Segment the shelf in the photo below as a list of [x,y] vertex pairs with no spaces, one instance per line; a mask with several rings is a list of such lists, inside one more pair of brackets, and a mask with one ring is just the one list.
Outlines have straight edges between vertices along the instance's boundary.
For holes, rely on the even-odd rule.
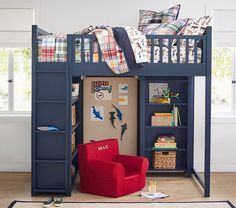
[[35,160],[36,163],[65,163],[65,160]]
[[162,173],[160,172],[166,173],[164,172],[173,173],[181,173],[186,171],[186,169],[177,168],[175,169],[148,169],[148,171],[146,172],[151,173]]
[[55,101],[57,100],[37,100],[34,102],[39,103],[66,103],[66,101],[61,100]]
[[71,100],[72,105],[77,102],[80,98],[77,96],[76,97],[72,97]]
[[72,127],[72,133],[75,131],[80,124],[80,122],[77,122],[77,124],[73,126]]
[[153,106],[151,107],[158,106],[165,106],[174,105],[181,106],[179,105],[183,106],[187,106],[189,104],[185,102],[180,102],[182,103],[162,103],[164,104],[160,103],[146,103],[144,104],[149,107]]
[[34,132],[39,133],[52,134],[60,134],[65,133],[67,132],[62,130],[56,131],[41,131],[37,130]]
[[145,128],[150,129],[166,128],[172,129],[176,128],[177,129],[187,128],[187,126],[145,126]]
[[145,148],[145,151],[188,151],[186,150],[188,149],[184,148],[178,149],[180,148],[174,149],[175,148],[164,149],[156,148],[158,149],[150,148]]
[[40,71],[36,71],[36,73],[66,73],[66,71],[60,71],[46,70],[42,70]]
[[65,190],[61,189],[35,189],[35,192],[42,193],[55,193],[53,192],[58,193],[65,193]]
[[188,80],[183,80],[185,79],[181,80],[147,80],[148,85],[150,83],[188,83]]

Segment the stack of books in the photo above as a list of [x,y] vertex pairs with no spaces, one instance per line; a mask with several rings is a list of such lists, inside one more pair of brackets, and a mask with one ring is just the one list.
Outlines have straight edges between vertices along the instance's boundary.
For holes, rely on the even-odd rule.
[[177,149],[176,140],[174,136],[159,136],[155,141],[154,145],[154,149],[164,149],[162,150],[169,149]]

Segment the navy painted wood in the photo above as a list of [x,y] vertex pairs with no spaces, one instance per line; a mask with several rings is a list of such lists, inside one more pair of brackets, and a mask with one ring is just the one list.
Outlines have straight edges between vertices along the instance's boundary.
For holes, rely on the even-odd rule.
[[[70,109],[68,105],[71,103],[70,89],[71,85],[68,81],[72,77],[66,63],[41,63],[37,62],[37,35],[46,34],[46,32],[38,29],[35,25],[32,28],[32,195],[46,191],[52,190],[56,193],[63,193],[70,196],[71,190],[68,184],[68,179],[71,174],[69,162],[69,140],[71,137],[71,126],[69,129],[70,119],[69,113]],[[59,128],[61,131],[53,132],[44,132],[36,130],[38,126],[46,126],[49,125],[53,125]]]
[[168,64],[151,63],[145,65],[145,69],[142,71],[137,70],[133,70],[127,73],[119,75],[114,74],[108,67],[106,63],[102,62],[103,63],[74,63],[73,66],[73,76],[109,76],[116,77],[137,76],[141,77],[142,76],[192,76],[205,76],[206,72],[206,64],[201,63],[201,64]]
[[[155,77],[146,77],[145,84],[145,99],[143,99],[145,103],[144,111],[145,113],[145,126],[140,126],[140,129],[144,129],[144,133],[141,139],[143,145],[140,148],[140,152],[144,152],[144,156],[149,159],[149,167],[148,172],[153,173],[157,173],[162,172],[162,170],[154,169],[152,164],[153,158],[153,148],[154,142],[157,137],[161,135],[172,135],[176,137],[178,150],[176,151],[177,157],[175,170],[164,170],[166,171],[175,172],[176,169],[179,173],[179,170],[186,172],[191,172],[191,168],[188,164],[189,160],[187,156],[189,154],[188,143],[189,136],[188,132],[191,131],[192,126],[189,123],[188,118],[189,104],[191,107],[191,100],[189,96],[189,86],[190,88],[189,81],[190,78],[186,77]],[[168,87],[172,90],[180,93],[180,98],[178,99],[173,98],[171,101],[173,103],[180,103],[183,105],[178,105],[181,117],[182,126],[151,126],[151,117],[154,112],[170,112],[173,108],[173,104],[159,104],[149,103],[149,83],[168,83]]]
[[[175,170],[155,170],[150,166],[149,173],[168,172],[186,172],[189,177],[192,173],[197,176],[193,168],[193,135],[194,117],[193,113],[194,105],[194,76],[206,76],[206,103],[205,168],[205,183],[199,182],[205,190],[204,195],[209,197],[210,191],[210,122],[211,65],[211,28],[207,28],[206,34],[199,36],[176,36],[173,38],[177,40],[177,63],[171,63],[171,58],[169,54],[167,64],[163,63],[162,59],[163,53],[160,49],[160,59],[159,63],[154,63],[154,56],[152,52],[151,57],[151,62],[146,65],[144,71],[131,71],[125,74],[119,75],[115,75],[102,60],[102,55],[99,47],[99,63],[93,63],[93,42],[95,39],[95,35],[67,35],[67,62],[63,63],[43,63],[37,62],[37,36],[41,35],[50,34],[34,25],[32,28],[32,194],[54,192],[70,195],[79,168],[77,161],[79,156],[77,151],[72,156],[71,143],[71,136],[72,132],[76,132],[76,143],[82,143],[83,133],[83,76],[103,76],[120,77],[139,76],[139,132],[138,151],[140,155],[145,156],[149,159],[150,164],[152,163],[152,147],[154,139],[159,135],[172,134],[176,136],[178,145],[177,156],[177,166]],[[148,101],[148,84],[152,82],[168,82],[170,87],[181,93],[181,97],[178,101],[173,99],[171,104],[150,104]],[[183,126],[179,127],[150,127],[150,116],[153,112],[158,111],[162,112],[169,111],[176,104],[180,109]],[[186,63],[180,63],[180,39],[184,39],[188,42],[190,39],[194,39],[194,63],[189,63],[188,57],[186,57]],[[168,48],[171,50],[171,43],[173,36],[154,35],[146,37],[151,40],[151,51],[154,52],[154,44],[155,40],[159,40],[161,50],[164,47],[163,40],[168,38],[169,42]],[[38,125],[53,125],[57,125],[61,130],[57,132],[42,132],[35,130]],[[75,56],[75,43],[77,38],[81,39],[82,46],[81,63],[76,63]],[[80,98],[71,99],[71,86],[73,82],[80,83]],[[77,112],[77,125],[72,128],[71,115],[71,106],[76,104]],[[85,59],[84,46],[85,38],[90,39],[90,48],[89,63]],[[202,48],[202,63],[197,63],[197,47]],[[75,175],[71,176],[71,165],[76,166]],[[51,146],[55,146],[58,148],[49,152]],[[188,52],[188,43],[186,49],[186,55]]]
[[145,156],[145,150],[144,152],[145,144],[145,117],[146,119],[145,110],[145,102],[146,102],[144,98],[146,97],[146,89],[145,91],[146,86],[146,82],[145,77],[140,77],[139,84],[139,94],[140,92],[139,101],[139,107],[140,105],[139,114],[139,120],[140,124],[139,125],[140,131],[139,136],[140,134],[139,147],[139,151],[138,151],[141,156]]
[[212,43],[212,28],[208,27],[210,28],[207,28],[207,36],[206,34],[207,40],[206,38],[207,46],[207,51],[206,49],[207,54],[205,56],[207,64],[206,84],[205,101],[205,110],[206,114],[205,121],[205,171],[204,184],[205,182],[204,194],[205,198],[210,196],[210,166],[211,146],[211,61],[212,53],[211,55]]
[[188,129],[188,141],[187,145],[188,149],[187,162],[187,173],[186,173],[188,177],[191,177],[192,173],[193,163],[193,154],[194,130],[194,77],[189,77],[188,80],[188,114],[187,116],[189,128]]

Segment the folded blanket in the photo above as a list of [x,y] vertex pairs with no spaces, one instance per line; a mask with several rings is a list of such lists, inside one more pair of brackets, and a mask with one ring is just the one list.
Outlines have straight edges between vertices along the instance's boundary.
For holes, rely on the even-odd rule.
[[[126,28],[120,27],[114,27],[113,29],[113,33],[114,37],[121,49],[122,49],[129,68],[130,69],[136,69],[141,70],[145,67],[141,64],[136,62],[135,56],[131,45],[129,37],[125,29]],[[132,40],[132,37],[131,38]]]
[[121,49],[115,40],[112,30],[110,27],[106,27],[105,29],[95,29],[93,32],[95,35],[97,39],[100,46],[101,51],[104,59],[107,64],[110,68],[115,74],[120,74],[125,73],[129,71],[124,55]]

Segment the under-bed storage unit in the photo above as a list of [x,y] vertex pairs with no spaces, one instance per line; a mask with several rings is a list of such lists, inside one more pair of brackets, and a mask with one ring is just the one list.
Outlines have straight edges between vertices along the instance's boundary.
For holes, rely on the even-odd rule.
[[[83,76],[106,76],[111,77],[134,76],[139,78],[139,106],[138,113],[139,121],[138,154],[147,157],[150,163],[149,172],[157,173],[161,171],[184,172],[189,176],[195,175],[204,189],[204,195],[209,197],[210,189],[210,127],[211,105],[211,28],[208,27],[205,34],[200,36],[175,36],[163,35],[147,36],[151,43],[150,48],[150,61],[146,64],[144,70],[132,70],[127,73],[118,75],[113,73],[102,59],[102,55],[100,47],[96,52],[93,45],[95,35],[67,35],[67,61],[59,63],[53,62],[38,62],[37,57],[37,39],[39,35],[49,34],[33,25],[32,45],[33,49],[33,74],[32,119],[32,195],[43,192],[49,192],[64,193],[70,196],[72,189],[72,183],[76,175],[77,171],[72,171],[71,167],[74,163],[75,170],[79,170],[74,158],[80,157],[76,151],[72,156],[71,141],[73,130],[76,130],[76,143],[82,143],[82,112],[78,109],[82,109],[83,97],[82,92],[83,82],[82,80]],[[199,177],[193,166],[193,139],[194,116],[193,112],[194,106],[194,76],[202,76],[206,78],[205,105],[206,109],[205,120],[205,158],[204,181]],[[152,168],[152,151],[151,146],[154,138],[162,134],[172,134],[176,136],[179,141],[179,148],[177,151],[177,165],[175,170],[157,170]],[[178,101],[168,104],[152,104],[148,102],[148,82],[166,82],[175,88],[179,89],[184,96]],[[174,104],[179,107],[182,115],[182,125],[174,127],[151,127],[150,122],[150,114],[157,110],[161,112],[169,111]],[[58,125],[61,131],[49,132],[39,132],[37,129],[38,125]],[[72,82],[80,82],[80,96],[74,100],[71,100],[71,88]],[[72,127],[71,107],[74,102],[78,111],[76,126]],[[194,41],[194,48],[191,49],[187,43],[184,48],[180,48],[180,41],[184,40],[188,43],[192,38]],[[169,45],[166,47],[162,45],[162,40],[169,39]],[[79,58],[78,60],[77,41],[80,40]],[[171,41],[178,40],[173,50]],[[160,47],[155,45],[156,40],[160,40]],[[58,151],[53,149],[61,146],[65,147]],[[97,59],[93,59],[95,51]],[[59,87],[55,87],[58,83],[62,83]],[[73,178],[70,172],[75,172]],[[184,50],[185,57],[181,56]],[[84,45],[89,42],[89,47]],[[52,149],[51,153],[47,149]],[[172,50],[175,51],[173,56]],[[50,79],[54,84],[50,83]],[[199,56],[199,49],[201,52]]]

